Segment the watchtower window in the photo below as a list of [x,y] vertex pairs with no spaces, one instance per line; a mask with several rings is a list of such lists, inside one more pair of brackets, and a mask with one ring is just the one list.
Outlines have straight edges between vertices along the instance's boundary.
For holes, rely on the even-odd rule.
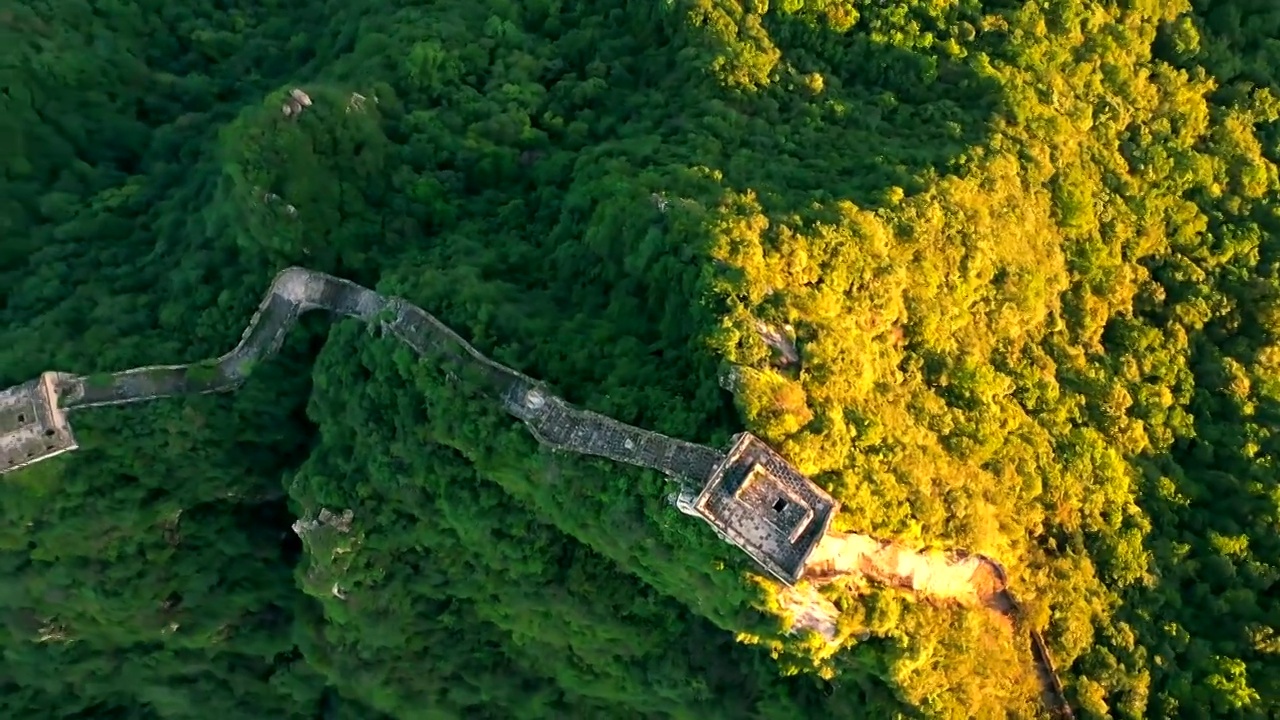
[[779,498],[773,503],[772,508],[775,512],[780,513],[788,506],[788,502],[784,498]]

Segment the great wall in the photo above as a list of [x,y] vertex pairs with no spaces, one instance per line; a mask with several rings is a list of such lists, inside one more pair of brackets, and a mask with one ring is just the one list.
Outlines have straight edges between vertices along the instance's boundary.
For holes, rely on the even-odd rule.
[[[712,487],[744,451],[771,456],[755,462],[732,494],[742,494],[761,463],[787,464],[746,432],[739,435],[729,453],[638,428],[569,404],[549,391],[545,384],[489,359],[429,313],[400,298],[384,296],[350,281],[302,268],[288,268],[277,275],[235,348],[217,359],[187,364],[147,366],[110,374],[79,376],[47,371],[38,379],[0,393],[0,473],[10,472],[77,448],[65,411],[146,401],[160,398],[234,390],[244,383],[255,364],[275,353],[301,313],[320,309],[377,325],[422,355],[465,365],[506,411],[523,422],[538,441],[554,450],[597,456],[658,471],[680,485],[668,498],[683,512],[707,520],[721,537],[742,549],[789,588],[779,595],[792,622],[792,631],[811,630],[837,644],[837,608],[817,592],[817,586],[856,575],[936,601],[952,602],[996,612],[1027,632],[1046,710],[1068,719],[1072,713],[1042,637],[1034,628],[1026,628],[1022,610],[1010,592],[1004,567],[988,557],[960,552],[925,554],[864,535],[829,532],[826,525],[838,507],[825,493],[788,466],[764,474],[790,473],[791,484],[770,484],[772,511],[741,502],[739,517],[716,517],[709,503]],[[796,517],[785,540],[796,546],[791,571],[784,560],[774,563],[763,541],[750,535],[767,515],[776,526],[789,511]],[[829,502],[817,515],[806,502]],[[812,486],[809,496],[796,482]]]

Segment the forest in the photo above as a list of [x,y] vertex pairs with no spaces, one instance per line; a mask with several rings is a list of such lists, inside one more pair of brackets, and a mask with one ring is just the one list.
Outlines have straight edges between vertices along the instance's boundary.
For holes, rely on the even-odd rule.
[[[926,549],[962,548],[1000,558],[1033,627],[1044,635],[1077,718],[1277,718],[1280,706],[1280,7],[1271,0],[234,0],[27,0],[0,5],[0,389],[54,370],[84,375],[219,356],[233,346],[274,274],[292,264],[334,274],[421,305],[495,360],[546,382],[570,402],[647,429],[720,448],[743,429],[763,438],[842,503],[835,527]],[[672,508],[658,473],[546,450],[494,404],[362,323],[310,314],[238,392],[76,413],[80,451],[2,477],[0,490],[0,716],[21,720],[870,719],[1043,717],[1025,642],[995,617],[868,582],[827,586],[846,638],[834,652],[786,629],[773,584],[742,554]],[[757,328],[790,327],[801,362],[780,362]],[[297,533],[324,510],[348,516],[349,532]],[[290,89],[304,88],[312,105],[286,114]],[[746,368],[731,393],[719,381],[727,367]]]

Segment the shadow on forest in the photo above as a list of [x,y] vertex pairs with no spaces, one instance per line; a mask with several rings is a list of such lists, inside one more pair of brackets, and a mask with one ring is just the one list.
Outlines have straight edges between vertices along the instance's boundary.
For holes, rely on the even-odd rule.
[[[1148,654],[1145,666],[1151,674],[1150,696],[1165,701],[1195,703],[1203,714],[1260,713],[1266,705],[1257,701],[1280,693],[1280,681],[1254,670],[1268,661],[1255,636],[1274,612],[1280,589],[1262,569],[1274,565],[1280,546],[1264,519],[1274,515],[1275,504],[1266,475],[1267,442],[1244,428],[1250,423],[1273,428],[1280,420],[1280,404],[1260,398],[1247,414],[1232,396],[1233,375],[1227,357],[1252,368],[1267,340],[1252,309],[1267,304],[1257,284],[1247,288],[1228,282],[1222,286],[1244,317],[1211,321],[1201,330],[1189,332],[1187,365],[1194,377],[1194,394],[1185,409],[1191,416],[1191,433],[1175,439],[1167,450],[1145,452],[1128,458],[1143,472],[1135,500],[1150,524],[1141,542],[1148,555],[1148,581],[1124,588],[1117,615],[1133,626]],[[1270,71],[1277,49],[1264,43],[1280,20],[1272,4],[1249,0],[1195,3],[1201,44],[1196,55],[1180,52],[1166,27],[1153,46],[1155,57],[1187,71],[1205,71],[1217,89],[1209,95],[1211,106],[1228,107],[1243,101],[1254,87],[1275,86],[1276,74]],[[1223,681],[1222,657],[1242,660],[1249,669],[1246,684],[1257,693],[1252,704],[1231,707],[1220,692],[1204,692],[1196,683]],[[1171,297],[1190,297],[1204,290],[1179,280],[1176,272],[1161,273],[1163,262],[1144,263]],[[1274,220],[1262,212],[1247,219],[1262,231],[1261,257],[1276,257]],[[1254,125],[1264,158],[1276,162],[1275,122]],[[1177,324],[1166,310],[1141,313],[1149,325],[1159,328]],[[1203,195],[1191,198],[1213,218],[1213,200]],[[1168,711],[1152,702],[1148,713]],[[1225,226],[1211,229],[1214,235],[1231,229]]]
[[[558,244],[544,271],[529,277],[563,277],[561,302],[596,327],[600,337],[590,346],[608,349],[608,363],[584,351],[575,359],[561,357],[549,344],[524,356],[540,377],[576,377],[578,387],[655,385],[648,369],[659,363],[672,369],[662,393],[692,402],[704,417],[663,425],[673,413],[630,390],[615,388],[611,403],[597,407],[627,421],[679,434],[740,422],[728,395],[721,393],[714,408],[702,388],[714,381],[718,358],[687,359],[701,320],[689,318],[688,294],[696,285],[701,261],[683,246],[661,239],[667,230],[656,209],[618,211],[609,206],[615,195],[591,190],[604,185],[597,175],[611,176],[609,182],[630,182],[629,171],[642,167],[679,167],[688,173],[670,176],[649,189],[691,196],[703,176],[692,168],[709,168],[723,175],[701,198],[714,204],[716,191],[754,192],[768,216],[830,219],[835,201],[848,200],[866,208],[882,205],[900,189],[906,195],[923,191],[938,177],[959,171],[991,135],[992,120],[1002,103],[999,87],[964,63],[871,40],[860,27],[846,34],[772,11],[765,16],[763,46],[773,45],[780,54],[772,84],[753,90],[738,91],[717,83],[691,81],[698,95],[673,94],[648,144],[609,128],[599,139],[592,169],[566,178],[546,207],[561,207],[547,236]],[[668,51],[650,50],[647,56],[606,58],[613,72],[645,88],[664,87],[668,77],[711,72],[717,61],[748,66],[765,57],[757,47],[719,45],[716,58],[690,70],[683,45],[666,37]],[[647,211],[652,227],[645,236],[633,215]],[[586,401],[590,394],[562,387],[569,400]],[[602,169],[623,156],[630,170]],[[822,76],[820,91],[808,84],[815,73]],[[604,57],[579,58],[584,67]],[[716,47],[718,40],[703,37],[698,40]],[[651,415],[637,408],[658,407]]]
[[[1276,584],[1258,574],[1277,554],[1277,542],[1251,522],[1275,512],[1268,488],[1256,480],[1249,447],[1253,439],[1238,431],[1245,420],[1228,400],[1217,400],[1199,390],[1189,407],[1194,430],[1191,438],[1178,438],[1167,452],[1147,452],[1132,459],[1144,474],[1136,502],[1151,523],[1142,543],[1151,558],[1147,567],[1153,581],[1127,587],[1118,613],[1137,629],[1151,655],[1152,695],[1172,695],[1174,700],[1192,700],[1183,689],[1170,685],[1170,662],[1202,677],[1220,672],[1216,664],[1206,663],[1168,628],[1175,627],[1197,639],[1216,638],[1217,652],[1238,657],[1251,666],[1266,659],[1245,641],[1276,601]],[[1198,389],[1225,387],[1226,368],[1216,353],[1203,348],[1192,351],[1192,365]],[[1250,684],[1265,697],[1277,689],[1256,685],[1272,682],[1266,675],[1250,677]],[[1280,409],[1269,403],[1260,408],[1261,416],[1280,417]],[[1249,538],[1246,547],[1233,547],[1238,538]],[[1197,698],[1195,702],[1220,699],[1210,695]],[[1228,713],[1226,704],[1215,709]]]
[[[843,34],[794,16],[770,13],[763,23],[781,54],[777,84],[754,93],[740,95],[730,103],[758,132],[749,133],[720,168],[731,187],[756,189],[766,210],[803,212],[815,204],[847,199],[865,207],[882,205],[890,188],[901,188],[907,196],[922,191],[938,177],[960,171],[970,159],[973,148],[983,146],[990,136],[991,120],[1002,104],[998,85],[961,62],[874,41],[857,29]],[[779,86],[789,82],[796,84],[794,90]]]

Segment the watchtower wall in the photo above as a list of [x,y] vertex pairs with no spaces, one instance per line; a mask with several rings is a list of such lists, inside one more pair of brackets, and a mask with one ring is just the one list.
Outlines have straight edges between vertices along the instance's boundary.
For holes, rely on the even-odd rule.
[[803,575],[807,559],[827,531],[838,505],[831,496],[796,470],[762,441],[748,433],[739,433],[724,460],[713,472],[693,505],[698,514],[722,536],[745,551],[763,567],[785,584],[794,584]]
[[45,372],[37,379],[0,392],[0,472],[15,470],[79,447],[58,401],[59,385],[57,373]]

